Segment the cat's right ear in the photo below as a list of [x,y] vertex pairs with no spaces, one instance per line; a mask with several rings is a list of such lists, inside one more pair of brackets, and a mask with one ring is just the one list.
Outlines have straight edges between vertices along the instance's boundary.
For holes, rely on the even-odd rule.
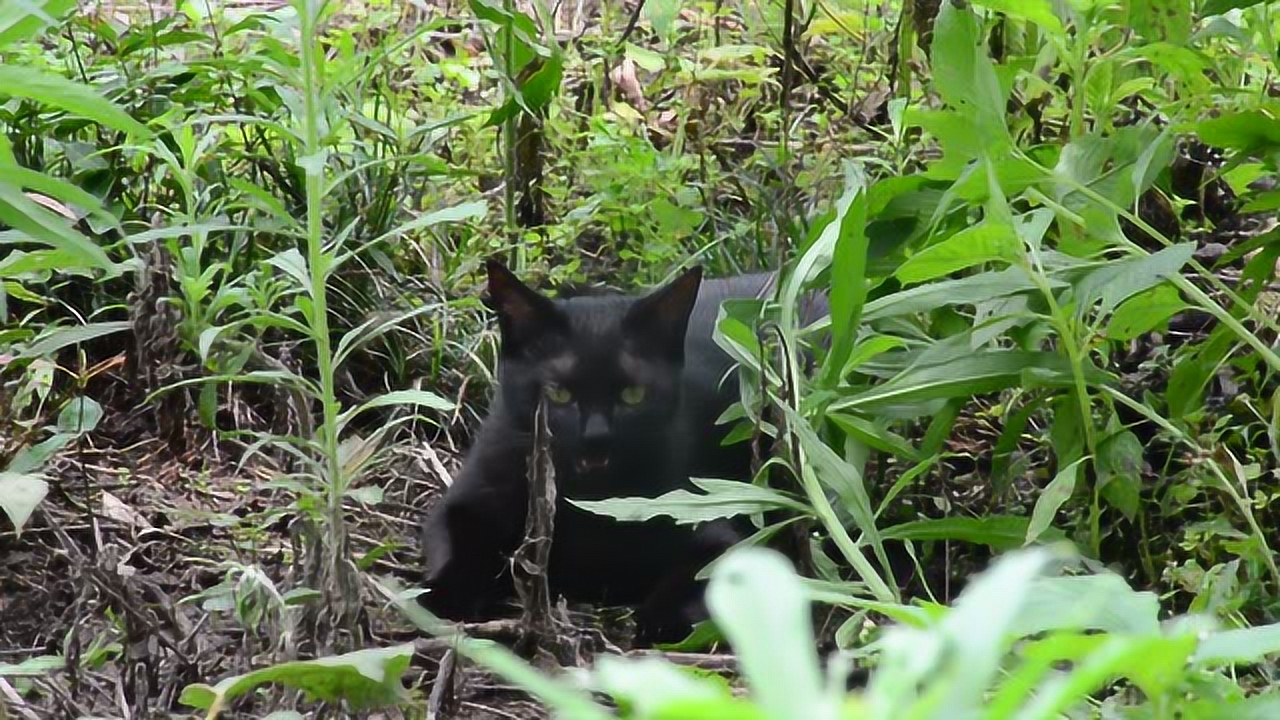
[[565,319],[550,299],[538,293],[524,284],[501,262],[491,258],[486,261],[488,280],[488,305],[497,313],[502,340],[502,352],[508,355],[519,355],[525,353],[534,341],[549,334],[562,333],[566,328]]

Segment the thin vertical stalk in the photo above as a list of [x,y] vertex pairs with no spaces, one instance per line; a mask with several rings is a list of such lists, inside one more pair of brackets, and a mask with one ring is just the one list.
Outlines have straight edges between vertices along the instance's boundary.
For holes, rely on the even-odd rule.
[[322,130],[326,125],[324,101],[325,94],[324,57],[319,46],[320,20],[327,0],[299,0],[301,76],[303,111],[301,134],[302,152],[298,160],[305,173],[307,288],[310,301],[309,329],[314,345],[322,420],[315,432],[324,478],[326,521],[323,530],[310,538],[309,580],[323,595],[328,632],[336,632],[325,641],[317,616],[308,621],[316,646],[340,649],[358,641],[357,620],[360,611],[358,586],[349,555],[343,503],[348,482],[340,457],[338,438],[338,403],[335,390],[335,366],[331,343],[327,301],[327,281],[334,257],[326,251],[323,218],[326,183],[327,150],[322,143]]
[[345,484],[339,459],[336,431],[337,421],[333,362],[327,313],[327,297],[326,288],[330,259],[324,251],[323,215],[325,152],[321,146],[320,133],[323,85],[322,70],[323,60],[316,46],[318,20],[326,0],[301,0],[300,25],[301,72],[304,115],[302,119],[303,164],[305,173],[306,233],[309,280],[308,290],[312,306],[310,325],[316,352],[318,379],[320,385],[323,421],[317,430],[327,472],[328,508],[331,515],[340,522],[342,497],[345,491]]
[[[504,224],[508,242],[512,249],[511,259],[516,273],[523,274],[526,268],[526,252],[520,240],[516,216],[517,145],[516,136],[518,125],[518,115],[524,110],[518,110],[504,119],[502,127],[504,162]],[[512,25],[508,25],[504,30],[503,54],[504,100],[510,100],[518,91],[514,61],[516,43]],[[504,0],[504,9],[509,19],[516,13],[513,0]]]

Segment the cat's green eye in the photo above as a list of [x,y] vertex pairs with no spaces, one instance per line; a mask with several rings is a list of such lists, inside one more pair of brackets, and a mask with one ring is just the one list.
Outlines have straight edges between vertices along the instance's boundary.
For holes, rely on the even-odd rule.
[[572,394],[569,390],[555,383],[550,383],[545,386],[545,393],[547,397],[551,402],[562,405],[570,403],[573,399]]
[[624,388],[620,393],[620,397],[623,402],[628,405],[637,405],[643,402],[645,398],[645,387],[641,385],[632,385]]

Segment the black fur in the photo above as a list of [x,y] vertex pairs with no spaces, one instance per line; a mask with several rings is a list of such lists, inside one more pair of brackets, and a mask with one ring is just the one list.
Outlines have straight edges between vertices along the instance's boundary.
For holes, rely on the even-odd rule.
[[[498,316],[501,334],[500,387],[459,476],[424,524],[424,540],[428,570],[424,604],[442,617],[461,620],[488,617],[513,593],[507,559],[522,539],[527,498],[526,462],[530,451],[533,413],[542,393],[548,393],[548,420],[559,498],[549,577],[552,591],[583,602],[640,605],[637,615],[641,640],[676,641],[706,614],[694,573],[742,537],[740,527],[726,521],[689,528],[662,517],[642,524],[623,523],[570,506],[563,498],[591,500],[623,496],[653,497],[688,485],[689,476],[748,479],[751,453],[746,442],[724,447],[719,444],[728,428],[714,422],[738,396],[737,380],[726,376],[733,362],[712,340],[712,330],[722,299],[760,296],[773,275],[764,273],[702,282],[700,267],[690,270],[659,290],[640,298],[615,294],[589,294],[551,300],[522,285],[501,263],[489,263],[489,303]],[[629,405],[622,399],[624,387],[643,386],[643,401]]]

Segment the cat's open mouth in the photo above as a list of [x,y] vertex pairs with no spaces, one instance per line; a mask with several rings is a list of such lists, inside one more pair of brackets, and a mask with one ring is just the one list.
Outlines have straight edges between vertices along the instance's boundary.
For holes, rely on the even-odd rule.
[[607,469],[609,463],[609,459],[607,455],[599,456],[584,456],[580,457],[577,463],[577,468],[580,473],[588,473]]

